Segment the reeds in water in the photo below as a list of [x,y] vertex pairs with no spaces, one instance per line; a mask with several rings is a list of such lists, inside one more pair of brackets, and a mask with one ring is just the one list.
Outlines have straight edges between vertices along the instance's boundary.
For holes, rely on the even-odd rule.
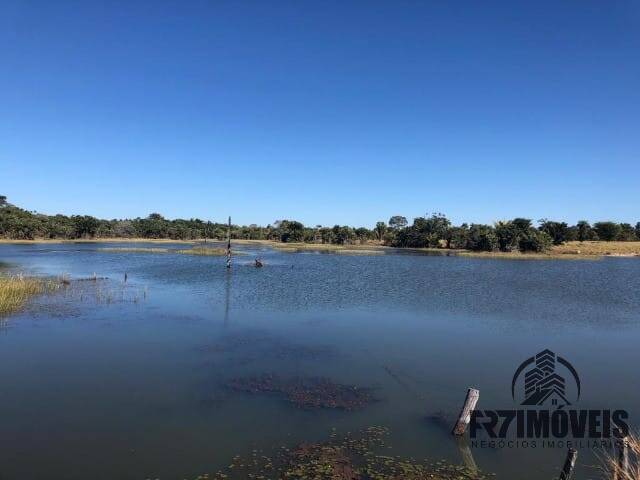
[[39,294],[51,291],[58,287],[58,284],[52,280],[32,277],[25,277],[21,275],[0,277],[0,316],[15,312],[21,308],[29,298]]

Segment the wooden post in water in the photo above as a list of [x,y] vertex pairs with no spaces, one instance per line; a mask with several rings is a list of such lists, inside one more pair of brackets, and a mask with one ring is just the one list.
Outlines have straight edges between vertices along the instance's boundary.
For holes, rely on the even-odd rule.
[[469,423],[471,418],[471,414],[475,407],[478,401],[479,397],[479,390],[473,388],[469,388],[466,395],[465,401],[464,403],[458,419],[453,429],[452,433],[455,435],[463,435]]
[[227,238],[228,236],[227,249],[226,255],[227,257],[226,264],[226,268],[229,269],[231,268],[231,218],[229,215],[228,222],[228,233]]
[[577,450],[571,448],[567,450],[567,454],[564,465],[559,477],[559,480],[570,480],[573,474],[573,472],[577,458]]

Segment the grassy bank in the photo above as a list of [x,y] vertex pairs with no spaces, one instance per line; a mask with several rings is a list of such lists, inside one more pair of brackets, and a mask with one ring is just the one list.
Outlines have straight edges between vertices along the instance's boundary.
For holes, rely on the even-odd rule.
[[610,242],[594,241],[579,242],[575,241],[552,247],[551,253],[557,255],[597,256],[640,256],[640,242],[624,241],[614,241]]
[[58,284],[53,281],[45,279],[19,276],[11,276],[9,277],[0,277],[0,316],[6,315],[14,312],[20,309],[27,301],[31,297],[54,290]]

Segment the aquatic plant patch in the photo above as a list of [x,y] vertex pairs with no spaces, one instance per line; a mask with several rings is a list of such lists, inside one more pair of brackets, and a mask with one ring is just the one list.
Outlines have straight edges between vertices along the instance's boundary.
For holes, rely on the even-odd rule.
[[476,470],[442,461],[434,462],[427,459],[419,460],[397,456],[384,455],[391,446],[387,444],[388,428],[374,426],[367,428],[355,435],[339,435],[333,432],[326,442],[301,444],[291,449],[283,447],[274,455],[267,455],[255,449],[248,457],[235,456],[225,471],[219,471],[212,475],[200,475],[196,480],[215,479],[277,479],[300,480],[305,479],[330,480],[487,480],[487,476]]
[[347,410],[355,410],[360,409],[375,401],[371,389],[336,383],[325,377],[297,377],[285,378],[272,374],[264,374],[259,376],[233,378],[226,383],[227,387],[233,390],[254,394],[274,394],[282,396],[298,408],[309,409],[318,409],[323,408]]

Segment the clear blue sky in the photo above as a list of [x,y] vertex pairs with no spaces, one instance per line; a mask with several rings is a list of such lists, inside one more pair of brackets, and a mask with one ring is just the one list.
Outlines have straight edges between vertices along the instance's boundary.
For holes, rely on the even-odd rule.
[[280,218],[295,218],[307,224],[370,224],[398,213],[410,218],[438,210],[456,221],[487,222],[509,217],[640,221],[640,2],[636,1],[333,1],[47,1],[4,0],[0,9],[0,192],[17,205],[46,213],[87,214],[110,218],[145,216],[156,210],[168,217],[197,217],[219,221],[231,213],[235,223],[268,223]]

